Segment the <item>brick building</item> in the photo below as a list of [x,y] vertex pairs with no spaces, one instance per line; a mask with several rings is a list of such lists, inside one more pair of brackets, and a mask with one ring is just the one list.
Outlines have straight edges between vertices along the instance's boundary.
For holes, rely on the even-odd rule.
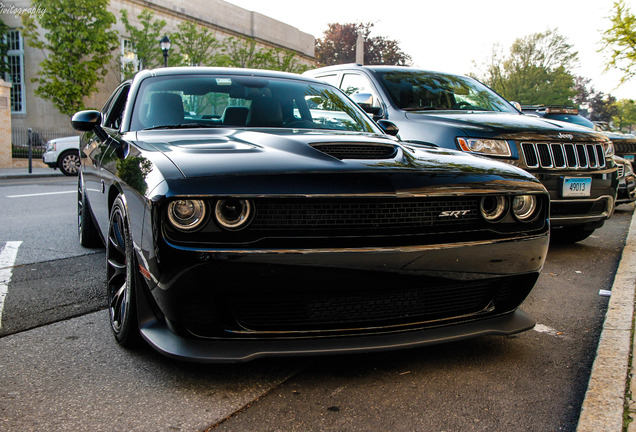
[[[111,0],[109,9],[119,21],[113,28],[118,31],[120,39],[120,51],[114,53],[108,73],[98,92],[85,100],[85,106],[99,109],[111,92],[121,80],[121,59],[127,47],[127,36],[121,18],[120,10],[125,9],[132,24],[136,24],[136,17],[145,9],[151,10],[157,19],[164,19],[167,24],[163,31],[167,33],[176,33],[178,24],[184,21],[191,21],[204,27],[213,33],[216,39],[221,41],[229,37],[253,38],[259,46],[265,48],[280,48],[294,52],[301,64],[314,65],[314,37],[291,26],[258,13],[244,9],[221,0]],[[39,50],[29,47],[22,38],[20,12],[27,13],[32,4],[27,0],[17,0],[10,4],[4,2],[0,9],[0,19],[11,28],[8,36],[9,48],[8,61],[12,72],[4,79],[12,83],[10,98],[11,114],[11,125],[14,131],[30,128],[40,133],[44,139],[54,136],[72,134],[69,117],[59,113],[51,103],[35,96],[33,90],[37,84],[31,82],[31,78],[37,76],[40,62],[44,59],[44,54]],[[32,13],[54,13],[54,11],[36,11]],[[157,50],[161,49],[157,40]]]

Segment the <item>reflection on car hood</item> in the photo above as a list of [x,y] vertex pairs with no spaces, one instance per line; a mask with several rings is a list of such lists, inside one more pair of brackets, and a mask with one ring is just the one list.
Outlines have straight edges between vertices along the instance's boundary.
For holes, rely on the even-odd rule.
[[592,135],[599,141],[605,140],[601,135],[583,127],[570,123],[530,116],[499,112],[484,112],[474,111],[470,112],[448,111],[441,112],[428,112],[424,113],[412,112],[407,112],[406,117],[410,120],[440,123],[448,127],[453,127],[463,130],[465,135],[470,137],[471,133],[484,133],[490,136],[497,136],[510,139],[537,139],[531,136],[533,132],[542,134],[545,140],[545,134],[553,133],[552,138],[560,139],[559,134],[572,134],[575,140],[590,140]]
[[[197,177],[215,175],[263,175],[281,173],[369,172],[375,170],[382,172],[393,170],[405,171],[412,170],[436,172],[441,175],[452,174],[489,174],[535,181],[534,177],[515,167],[490,159],[478,157],[452,150],[406,146],[388,137],[370,134],[274,129],[249,129],[241,130],[217,129],[203,130],[191,130],[159,131],[141,131],[136,134],[136,144],[141,148],[158,150],[171,160],[185,177]],[[374,160],[348,159],[340,160],[311,146],[322,143],[339,145],[368,143],[378,145],[398,146],[398,150],[393,158]]]

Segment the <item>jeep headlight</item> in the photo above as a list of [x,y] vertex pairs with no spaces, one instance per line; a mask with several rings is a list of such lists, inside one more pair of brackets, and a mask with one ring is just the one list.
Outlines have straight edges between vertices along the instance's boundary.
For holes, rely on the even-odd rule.
[[46,151],[48,152],[57,150],[56,149],[56,142],[52,140],[48,142],[47,141]]
[[471,138],[457,138],[458,143],[462,151],[498,157],[511,157],[511,152],[509,144],[506,140]]

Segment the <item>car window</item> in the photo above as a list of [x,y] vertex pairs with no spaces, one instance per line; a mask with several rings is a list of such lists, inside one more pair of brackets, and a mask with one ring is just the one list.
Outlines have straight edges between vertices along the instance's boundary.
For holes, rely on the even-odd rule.
[[124,110],[128,94],[130,88],[130,84],[127,84],[120,87],[114,94],[110,101],[106,104],[105,108],[102,112],[103,116],[103,126],[113,129],[118,129],[120,128]]
[[343,77],[340,87],[347,95],[351,95],[361,93],[371,94],[373,97],[373,106],[379,106],[379,99],[375,90],[369,79],[363,75],[351,73],[346,73]]
[[361,110],[334,87],[309,81],[248,76],[210,76],[183,75],[150,77],[142,81],[132,114],[131,130],[186,127],[258,127],[328,129],[381,133]]
[[339,75],[335,73],[334,74],[322,75],[318,77],[317,78],[330,84],[334,86],[339,87],[340,82],[339,81]]
[[409,111],[452,110],[483,111],[510,112],[515,113],[518,112],[506,101],[487,87],[476,80],[466,77],[415,70],[401,70],[397,71],[377,72],[380,80],[393,102],[398,108]]

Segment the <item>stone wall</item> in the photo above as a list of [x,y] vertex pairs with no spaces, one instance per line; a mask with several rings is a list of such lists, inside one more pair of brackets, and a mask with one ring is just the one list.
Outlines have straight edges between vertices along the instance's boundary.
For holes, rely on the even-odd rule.
[[10,168],[12,156],[11,147],[11,122],[10,103],[9,101],[11,84],[0,79],[0,168]]

